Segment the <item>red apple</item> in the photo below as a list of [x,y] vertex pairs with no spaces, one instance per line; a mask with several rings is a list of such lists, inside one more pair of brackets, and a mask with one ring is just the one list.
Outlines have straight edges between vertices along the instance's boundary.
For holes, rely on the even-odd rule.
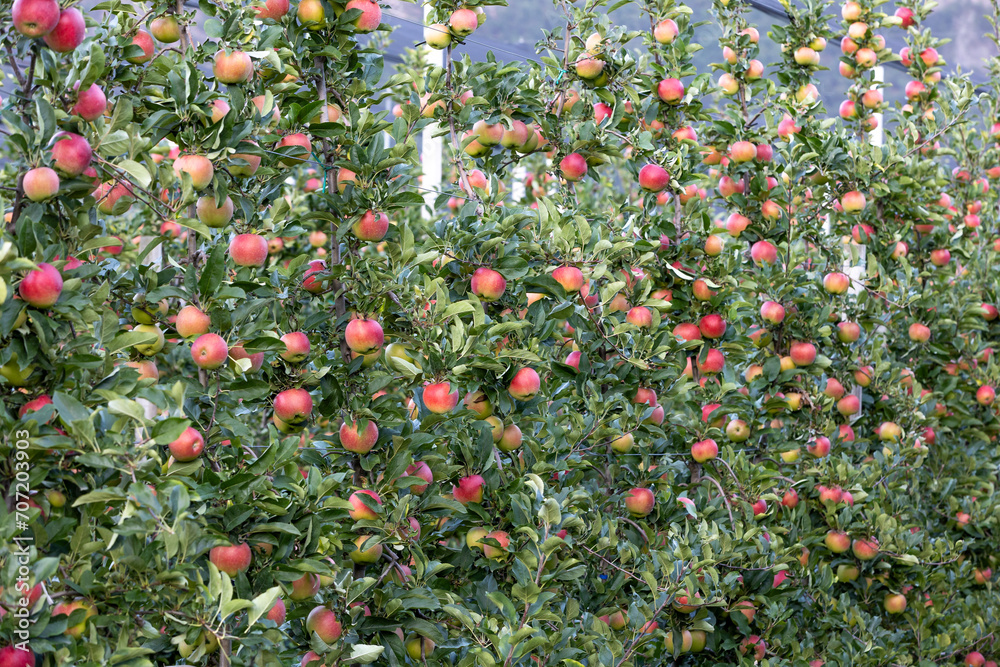
[[480,267],[472,274],[471,285],[471,289],[474,294],[479,297],[481,301],[487,302],[496,301],[504,294],[506,287],[506,280],[500,273],[487,267]]
[[429,466],[424,461],[417,461],[406,468],[406,476],[417,477],[427,482],[427,484],[409,486],[411,493],[418,494],[422,494],[427,488],[429,484],[433,482],[433,475]]
[[132,45],[140,47],[142,51],[142,55],[138,56],[134,56],[126,58],[129,63],[136,64],[143,64],[151,60],[153,57],[155,47],[152,36],[147,32],[143,30],[138,30],[132,38]]
[[691,454],[693,459],[699,463],[703,463],[706,461],[716,458],[718,454],[718,444],[711,438],[699,441],[693,444],[691,448]]
[[528,401],[532,399],[538,392],[540,388],[540,378],[536,371],[528,367],[519,369],[509,384],[508,390],[511,396],[517,400]]
[[193,427],[187,427],[183,433],[175,440],[168,445],[169,450],[174,459],[180,462],[185,462],[192,461],[198,458],[205,448],[203,436]]
[[446,414],[452,412],[457,405],[459,398],[458,389],[452,391],[451,386],[449,382],[426,384],[423,391],[423,401],[428,410],[436,414]]
[[57,24],[54,29],[43,37],[47,46],[54,51],[61,53],[67,53],[73,51],[83,42],[86,32],[86,28],[83,14],[74,6],[61,11]]
[[44,36],[52,32],[58,24],[60,16],[60,8],[57,0],[15,0],[11,8],[11,16],[15,30],[28,37],[35,38]]
[[40,202],[45,201],[56,195],[60,187],[60,179],[55,170],[47,167],[37,167],[26,172],[22,180],[22,188],[24,195],[34,202]]
[[175,327],[179,335],[185,338],[202,335],[208,332],[211,320],[209,316],[193,305],[188,305],[181,309],[176,316]]
[[382,502],[379,496],[375,492],[368,490],[360,490],[351,494],[349,500],[352,508],[349,512],[350,517],[355,521],[368,520],[374,520],[378,518],[378,513],[366,505],[362,496],[367,496],[370,504],[381,506]]
[[376,443],[379,435],[379,431],[374,421],[368,420],[360,434],[358,430],[358,421],[353,421],[350,426],[346,421],[341,426],[339,430],[339,435],[341,443],[345,450],[359,454],[365,454],[369,452]]
[[47,263],[39,263],[37,268],[28,272],[19,284],[18,292],[22,300],[36,308],[49,308],[57,302],[61,294],[63,286],[63,279],[58,269]]
[[588,166],[585,158],[578,153],[572,153],[565,156],[560,162],[560,170],[566,180],[571,182],[575,182],[579,181],[586,176],[588,170]]
[[653,492],[647,488],[633,488],[628,493],[625,499],[624,503],[629,513],[636,517],[645,517],[653,511],[655,504],[655,498]]
[[660,192],[668,186],[670,181],[670,177],[667,171],[661,166],[654,164],[646,164],[640,171],[638,177],[638,181],[641,188],[651,192]]
[[238,234],[230,241],[229,253],[236,265],[244,267],[262,267],[267,259],[268,251],[268,242],[263,236],[256,234]]
[[301,388],[291,388],[279,392],[274,399],[274,411],[280,420],[291,425],[297,425],[305,422],[310,418],[313,407],[313,401],[309,392]]
[[380,5],[374,0],[350,0],[346,6],[345,11],[349,11],[353,9],[357,9],[361,10],[361,14],[353,23],[356,33],[369,33],[377,30],[381,22],[382,11]]
[[341,637],[342,631],[341,623],[338,621],[334,612],[325,606],[319,606],[311,610],[306,619],[305,625],[307,632],[315,632],[324,643],[331,644]]
[[374,211],[368,210],[359,217],[352,225],[352,232],[358,239],[363,241],[374,242],[382,240],[385,236],[388,230],[390,222],[387,216],[383,213],[375,213]]
[[225,340],[217,334],[207,333],[200,336],[192,343],[191,355],[196,365],[207,370],[217,369],[225,363],[228,358],[228,346]]
[[483,493],[484,479],[479,475],[471,475],[460,479],[459,484],[453,487],[453,496],[455,500],[462,504],[475,503],[481,503],[483,498]]
[[243,542],[235,545],[214,547],[210,550],[209,559],[219,570],[226,573],[232,577],[236,577],[239,573],[247,570],[251,564],[252,560],[252,551],[247,543]]
[[83,91],[79,91],[80,81],[73,86],[77,93],[77,101],[70,112],[81,117],[88,122],[92,122],[104,115],[107,107],[107,103],[106,96],[102,88],[95,83],[91,85]]
[[349,348],[356,353],[367,355],[380,349],[384,343],[384,333],[380,324],[376,320],[365,318],[360,319],[354,319],[349,322],[345,330],[344,337]]
[[656,89],[656,93],[661,100],[668,104],[678,104],[684,98],[685,92],[685,88],[682,82],[675,78],[667,78],[659,82]]
[[80,176],[90,165],[92,158],[92,150],[88,141],[82,136],[68,132],[59,132],[53,139],[51,147],[51,153],[54,169],[61,174],[72,177]]
[[231,53],[221,50],[215,54],[213,69],[213,74],[218,82],[228,84],[234,84],[246,82],[250,79],[254,72],[253,64],[249,55],[241,51],[235,51]]

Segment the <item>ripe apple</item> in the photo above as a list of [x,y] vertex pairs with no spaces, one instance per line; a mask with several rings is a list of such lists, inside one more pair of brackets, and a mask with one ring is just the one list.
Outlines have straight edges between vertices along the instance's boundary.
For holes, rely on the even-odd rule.
[[305,333],[299,332],[290,332],[281,336],[280,340],[285,343],[286,348],[285,352],[280,353],[281,358],[291,363],[299,363],[305,360],[308,356],[311,348],[309,340]]
[[380,5],[374,0],[350,0],[345,7],[345,11],[349,11],[353,9],[357,9],[361,10],[361,14],[353,23],[356,33],[369,33],[377,30],[381,22],[382,11]]
[[368,210],[359,217],[352,225],[352,232],[358,239],[363,241],[374,242],[382,240],[385,236],[389,227],[389,218],[383,213],[375,213],[374,211]]
[[767,301],[760,307],[760,313],[763,320],[768,323],[776,325],[781,323],[785,317],[785,310],[783,306],[773,301]]
[[375,492],[368,490],[361,490],[351,494],[349,501],[353,509],[348,512],[350,516],[354,521],[369,520],[376,520],[378,517],[378,512],[366,505],[362,496],[367,496],[370,504],[381,506],[382,502],[379,496]]
[[125,58],[129,63],[136,64],[143,64],[152,60],[155,48],[152,36],[147,32],[143,30],[138,30],[132,38],[131,44],[139,47],[142,51],[142,55]]
[[213,74],[218,82],[228,84],[236,84],[248,81],[254,73],[253,64],[249,55],[241,51],[235,51],[231,53],[221,50],[215,54],[213,69]]
[[479,17],[473,9],[467,8],[460,8],[451,13],[449,20],[449,25],[453,33],[460,37],[464,37],[473,33],[479,26]]
[[640,328],[651,328],[653,321],[652,312],[647,308],[640,305],[629,310],[626,316],[626,321]]
[[484,479],[478,474],[461,478],[458,485],[453,487],[453,496],[455,500],[463,504],[474,503],[481,503],[483,498],[484,488]]
[[46,167],[37,167],[26,172],[23,177],[22,184],[24,195],[34,202],[39,202],[47,200],[56,195],[60,186],[60,180],[58,175],[53,169]]
[[529,367],[525,367],[518,370],[512,379],[509,385],[508,390],[511,396],[516,399],[522,401],[529,401],[537,394],[540,388],[540,378],[536,371]]
[[983,406],[989,406],[993,404],[996,397],[996,393],[993,387],[988,385],[983,385],[977,390],[976,397],[976,402]]
[[656,93],[661,100],[668,104],[678,104],[684,98],[685,92],[685,88],[683,84],[679,79],[673,78],[667,78],[659,82],[656,89]]
[[252,551],[247,543],[243,542],[235,545],[214,547],[210,550],[209,559],[219,570],[226,573],[231,577],[236,577],[239,573],[247,570],[251,564],[252,560]]
[[653,492],[647,488],[633,488],[628,493],[624,502],[626,508],[633,516],[640,517],[644,517],[651,513],[655,505],[655,498]]
[[257,19],[272,19],[278,21],[288,13],[290,5],[289,0],[267,0],[256,5]]
[[428,384],[424,386],[423,394],[423,402],[429,411],[436,414],[446,414],[452,412],[457,405],[459,398],[459,394],[456,388],[453,392],[449,381]]
[[44,36],[52,32],[58,24],[60,16],[60,8],[57,0],[16,0],[11,7],[11,16],[13,24],[16,30],[27,37],[35,38]]
[[341,637],[342,631],[341,623],[337,619],[335,613],[327,607],[323,606],[318,606],[311,610],[306,619],[305,625],[308,632],[315,632],[324,643],[331,644]]
[[506,287],[506,280],[500,273],[487,267],[478,267],[472,276],[471,283],[471,291],[479,297],[481,301],[488,302],[494,301],[498,299],[504,294]]
[[[228,170],[232,175],[243,178],[253,176],[260,167],[262,160],[261,156],[242,153],[235,153],[230,156],[231,163],[229,163]],[[256,142],[248,140],[243,140],[246,143],[258,146]],[[248,164],[238,164],[231,161],[233,160],[240,160]]]
[[777,261],[777,248],[772,244],[765,240],[761,240],[754,243],[751,247],[751,257],[754,263],[758,266],[766,264],[771,265]]
[[312,598],[319,592],[321,585],[320,577],[314,573],[305,573],[298,579],[294,580],[291,584],[291,591],[289,595],[290,599],[294,601],[304,601]]
[[61,294],[63,286],[63,280],[59,270],[50,264],[44,262],[37,264],[38,268],[28,272],[20,282],[18,292],[23,301],[36,308],[49,308],[57,302]]
[[76,177],[81,175],[90,166],[92,158],[92,149],[88,141],[82,136],[68,132],[59,132],[55,136],[51,145],[51,154],[53,165],[56,171],[65,176]]
[[35,654],[30,650],[23,650],[13,645],[10,645],[0,648],[0,667],[36,667],[36,663]]
[[84,40],[86,33],[86,28],[83,14],[74,6],[61,11],[55,28],[42,38],[51,50],[61,53],[67,53],[76,49]]
[[563,158],[560,162],[560,170],[563,176],[567,181],[574,182],[580,181],[586,176],[588,169],[587,161],[580,153],[570,153]]
[[705,338],[712,339],[716,339],[720,338],[725,334],[727,327],[725,320],[719,314],[709,314],[704,316],[700,319],[698,327],[701,333]]
[[929,327],[920,323],[912,323],[909,327],[908,332],[909,338],[913,341],[919,343],[925,343],[929,341],[931,334]]
[[852,545],[852,551],[855,557],[862,561],[866,561],[873,560],[879,553],[878,545],[877,541],[870,539],[855,539]]
[[789,351],[789,355],[796,367],[802,367],[810,365],[815,362],[817,355],[816,347],[810,343],[800,341],[796,341],[791,344]]
[[351,425],[344,421],[339,430],[339,435],[341,443],[345,450],[359,454],[364,454],[370,451],[377,441],[379,435],[379,431],[375,423],[371,420],[367,420],[362,431],[359,434],[357,421],[352,421]]
[[192,360],[201,368],[208,370],[216,369],[223,365],[228,358],[228,346],[225,340],[217,334],[211,333],[201,334],[193,343],[191,350]]
[[846,213],[854,213],[859,212],[865,208],[867,203],[865,196],[861,192],[855,191],[850,191],[842,196],[840,202],[841,206]]
[[850,278],[845,274],[838,272],[831,272],[826,275],[823,280],[823,286],[826,292],[838,295],[845,294],[849,288],[850,282]]
[[716,458],[719,450],[716,442],[709,438],[695,443],[691,446],[691,454],[695,461],[701,463]]
[[185,338],[195,336],[199,336],[208,332],[210,325],[210,317],[194,305],[188,305],[181,309],[176,316],[175,327],[179,335]]
[[429,484],[433,482],[433,474],[428,464],[422,461],[417,461],[406,468],[406,476],[417,477],[427,482],[427,484],[419,485],[413,485],[409,487],[411,493],[419,495],[425,492]]
[[187,154],[179,156],[174,162],[173,171],[178,179],[182,179],[182,174],[187,174],[190,178],[194,189],[199,190],[205,189],[212,181],[214,174],[214,167],[211,161],[203,155]]
[[675,21],[669,18],[661,21],[657,24],[653,31],[654,39],[660,44],[671,44],[676,38],[679,33],[678,27]]
[[584,284],[584,277],[582,272],[579,268],[572,266],[560,266],[553,270],[552,275],[553,279],[561,285],[566,292],[579,292]]
[[639,171],[638,180],[640,187],[649,192],[661,192],[670,184],[670,177],[667,171],[659,165],[653,164],[647,164]]
[[291,147],[295,147],[289,154],[280,158],[279,161],[282,165],[289,166],[293,166],[305,162],[312,153],[311,143],[308,137],[301,133],[295,133],[284,136],[277,143],[276,148]]
[[268,242],[262,235],[248,233],[236,235],[230,243],[229,253],[236,265],[244,267],[262,267],[267,259],[268,251]]
[[74,85],[74,90],[77,90],[77,103],[71,108],[71,113],[79,116],[88,122],[92,122],[104,115],[107,107],[107,103],[106,96],[102,88],[95,83],[91,85],[83,91],[79,91],[80,81]]
[[424,41],[428,47],[437,50],[442,50],[448,48],[452,42],[452,35],[448,26],[443,24],[438,23],[425,26],[423,31],[424,35]]
[[291,425],[297,425],[305,422],[310,418],[313,406],[313,399],[307,390],[300,388],[291,388],[279,392],[274,399],[274,409],[275,415],[284,422]]
[[354,319],[349,322],[345,330],[344,337],[349,348],[355,352],[366,355],[381,349],[384,343],[384,333],[380,324],[376,320],[365,318],[360,319]]
[[168,448],[174,459],[180,462],[185,462],[192,461],[198,458],[204,450],[205,446],[203,437],[197,430],[192,427],[187,427],[183,433],[175,440],[169,443]]

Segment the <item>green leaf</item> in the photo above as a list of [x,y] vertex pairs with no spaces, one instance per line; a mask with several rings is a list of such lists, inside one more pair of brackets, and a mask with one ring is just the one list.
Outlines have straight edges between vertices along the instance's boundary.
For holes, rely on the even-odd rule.
[[373,662],[380,657],[385,650],[383,646],[360,644],[354,644],[351,649],[348,661],[363,664],[368,664]]

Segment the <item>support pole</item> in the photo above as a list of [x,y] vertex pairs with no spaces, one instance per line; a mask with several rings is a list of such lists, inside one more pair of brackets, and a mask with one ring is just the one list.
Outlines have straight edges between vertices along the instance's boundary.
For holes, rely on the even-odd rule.
[[[438,124],[431,124],[423,129],[421,140],[421,156],[420,160],[423,170],[422,188],[424,188],[424,198],[425,204],[424,215],[425,219],[432,219],[434,210],[434,204],[437,194],[441,190],[443,157],[443,138],[434,136],[439,130]],[[443,67],[444,61],[443,52],[424,45],[423,49],[425,59],[429,67]],[[428,26],[431,7],[429,3],[424,5],[424,24]]]

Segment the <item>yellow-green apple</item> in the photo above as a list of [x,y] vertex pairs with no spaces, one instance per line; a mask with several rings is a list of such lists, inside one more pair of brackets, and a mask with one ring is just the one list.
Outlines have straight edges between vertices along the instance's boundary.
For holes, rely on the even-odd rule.
[[342,631],[341,623],[337,619],[335,613],[327,607],[323,606],[318,606],[311,610],[306,619],[306,628],[308,632],[315,632],[324,643],[331,644],[341,637]]
[[355,563],[362,564],[370,564],[375,562],[381,557],[383,550],[382,544],[377,542],[369,535],[361,535],[354,540],[355,549],[350,552],[350,557]]
[[380,324],[376,320],[365,318],[351,320],[346,327],[344,337],[347,344],[351,350],[360,354],[368,354],[381,349],[384,342],[384,333]]
[[749,426],[743,420],[737,419],[733,419],[727,424],[725,429],[728,439],[732,442],[740,443],[745,441],[749,438],[750,432]]
[[846,293],[850,284],[850,278],[845,274],[838,272],[831,272],[826,275],[823,280],[823,287],[828,293],[838,295]]
[[350,426],[346,421],[341,426],[339,430],[339,435],[341,443],[345,450],[359,454],[364,454],[370,451],[377,441],[379,435],[379,431],[374,421],[367,420],[360,433],[358,429],[358,421],[353,421]]
[[901,594],[888,594],[884,599],[884,607],[887,613],[892,614],[900,614],[906,609],[907,603],[906,597]]
[[244,267],[260,267],[264,265],[268,254],[268,242],[262,235],[246,233],[234,236],[229,245],[229,253],[236,265]]
[[209,560],[221,571],[226,573],[231,577],[235,577],[239,573],[247,570],[252,562],[252,552],[248,544],[243,542],[234,545],[213,547],[210,551]]
[[199,336],[208,332],[211,322],[210,317],[195,306],[191,305],[187,305],[180,310],[176,316],[175,325],[178,334],[184,338]]
[[505,128],[501,123],[490,124],[485,122],[483,119],[475,123],[471,132],[476,136],[478,142],[484,146],[488,147],[498,145],[502,140]]
[[34,202],[40,202],[51,198],[58,192],[60,185],[60,181],[57,173],[53,169],[46,167],[39,167],[30,170],[24,174],[22,182],[22,188],[25,196]]
[[719,88],[727,95],[734,95],[739,91],[740,85],[739,83],[733,75],[727,72],[722,74],[719,78],[718,83]]
[[51,145],[51,156],[54,169],[62,175],[73,177],[80,176],[90,166],[93,154],[92,149],[88,141],[80,135],[68,132],[59,132],[55,136]]
[[173,43],[179,41],[181,35],[180,26],[175,16],[170,14],[158,17],[150,22],[150,31],[153,37],[158,41],[162,43]]
[[536,371],[529,367],[525,367],[518,370],[509,384],[508,391],[513,398],[523,401],[529,401],[537,394],[540,388],[540,379]]
[[[349,513],[350,517],[355,521],[368,520],[374,520],[378,518],[378,512],[370,507],[370,505],[381,506],[382,502],[379,496],[375,492],[368,490],[361,490],[352,493],[348,500],[352,507]],[[363,496],[367,497],[367,505],[366,500]]]
[[478,391],[468,392],[463,400],[465,408],[477,414],[479,419],[484,419],[493,414],[493,406],[484,392],[477,390]]
[[369,33],[377,30],[381,22],[382,11],[380,5],[374,0],[350,0],[345,7],[345,11],[349,11],[353,9],[357,9],[361,11],[361,15],[354,20],[353,24],[356,32],[361,33]]
[[[508,554],[508,548],[510,544],[510,539],[507,533],[498,529],[487,534],[483,540],[483,552],[486,557],[491,560],[505,560]],[[492,545],[487,541],[492,539],[496,541],[498,545]]]
[[504,294],[506,286],[506,280],[500,273],[487,267],[479,267],[473,274],[471,280],[471,290],[482,301],[487,302],[496,301]]
[[514,424],[510,424],[505,428],[500,440],[497,444],[498,449],[505,452],[510,452],[514,451],[520,447],[522,443],[522,434],[520,428]]
[[491,428],[491,432],[494,443],[498,443],[502,437],[505,429],[504,422],[497,417],[491,415],[484,420]]
[[[254,175],[261,165],[262,159],[260,156],[243,153],[235,153],[230,156],[231,161],[227,170],[233,175],[239,177],[249,177]],[[244,142],[255,146],[259,146],[256,142],[249,140],[244,140]],[[248,164],[240,164],[232,162],[232,160],[241,160]]]
[[297,17],[301,24],[312,30],[319,30],[325,23],[325,10],[320,0],[300,0],[297,9]]
[[177,439],[168,444],[168,448],[174,459],[180,462],[185,462],[192,461],[198,458],[205,449],[204,439],[199,431],[192,427],[187,427]]
[[420,478],[428,484],[419,484],[410,486],[410,492],[414,494],[421,494],[425,492],[429,484],[433,482],[433,474],[428,464],[422,461],[416,461],[405,469],[406,476]]
[[846,343],[856,342],[860,338],[861,332],[861,328],[859,324],[852,322],[840,322],[837,326],[838,330],[837,335],[839,341]]
[[481,540],[489,534],[490,530],[486,528],[477,527],[471,529],[466,533],[465,542],[469,549],[478,548],[482,550],[484,546]]
[[155,48],[152,36],[147,32],[143,30],[139,30],[133,35],[131,45],[139,47],[143,54],[126,58],[129,63],[136,64],[143,64],[152,60]]
[[860,570],[857,566],[845,563],[838,566],[836,574],[837,580],[842,583],[844,583],[857,580],[860,574]]
[[55,28],[43,37],[44,42],[51,50],[61,53],[67,53],[73,51],[82,43],[86,33],[86,28],[83,15],[76,7],[71,7],[61,11]]
[[291,425],[302,424],[310,418],[313,406],[313,401],[309,392],[301,388],[291,388],[279,392],[274,399],[274,413],[284,422]]
[[831,552],[836,553],[846,553],[851,547],[851,541],[848,535],[842,531],[830,530],[824,538],[824,543]]
[[483,498],[484,488],[484,480],[479,474],[464,477],[460,479],[458,485],[453,486],[453,496],[455,500],[462,504],[475,503],[481,503]]
[[84,617],[75,625],[69,626],[64,630],[64,634],[77,639],[81,637],[86,628],[88,619],[96,615],[96,610],[92,604],[85,600],[80,599],[67,602],[63,602],[55,605],[52,610],[52,617],[63,615],[70,616],[77,610],[84,610]]
[[718,454],[718,445],[713,439],[709,438],[694,443],[691,447],[691,452],[692,458],[699,463],[703,463],[709,460],[716,458]]
[[163,349],[165,342],[163,332],[155,325],[140,324],[133,329],[134,332],[150,334],[155,336],[154,340],[144,343],[137,344],[134,346],[137,351],[146,356],[152,356],[159,352]]
[[581,154],[573,152],[567,155],[560,160],[560,170],[563,176],[567,181],[574,182],[579,181],[586,176],[588,169],[587,161]]
[[398,372],[404,372],[407,370],[403,363],[420,369],[421,366],[419,360],[406,347],[399,343],[390,343],[385,349],[385,363],[389,368]]
[[11,8],[11,18],[15,29],[23,35],[32,38],[42,37],[52,32],[58,24],[60,15],[60,8],[57,0],[15,0]]
[[215,54],[213,69],[213,73],[217,81],[227,84],[234,84],[246,82],[250,79],[254,71],[253,65],[249,55],[241,51],[235,51],[231,53],[221,50]]
[[182,174],[186,174],[190,177],[193,187],[197,190],[205,189],[212,181],[214,174],[214,167],[211,161],[206,157],[202,155],[192,154],[180,155],[174,162],[173,170],[178,179],[182,179]]
[[415,635],[406,641],[405,648],[407,654],[413,661],[422,661],[431,655],[435,647],[435,643],[429,638]]
[[308,357],[311,348],[309,340],[306,334],[302,332],[290,332],[283,335],[280,339],[285,345],[286,349],[280,355],[284,360],[290,363],[299,363],[303,361]]
[[896,423],[889,421],[885,421],[876,430],[876,434],[881,441],[898,441],[902,434],[902,429]]
[[18,292],[22,300],[36,308],[49,308],[57,302],[63,289],[63,280],[59,271],[52,265],[44,262],[37,264],[38,268],[29,271],[20,282]]
[[312,598],[319,592],[321,584],[320,577],[314,573],[305,573],[298,579],[294,580],[291,584],[291,591],[288,596],[294,601],[304,601]]
[[198,199],[196,207],[196,212],[199,220],[207,226],[211,228],[222,228],[233,218],[234,212],[234,202],[228,195],[221,206],[217,205],[217,199],[213,196],[204,196]]
[[624,504],[631,515],[638,517],[643,517],[651,513],[655,505],[655,499],[652,491],[647,488],[633,488],[628,493],[625,499]]
[[635,441],[633,433],[626,433],[611,441],[610,445],[612,450],[618,453],[626,453],[632,449]]
[[216,369],[223,365],[228,358],[228,346],[225,340],[217,334],[207,333],[200,336],[193,342],[191,350],[192,359],[199,368],[210,370]]
[[605,65],[604,61],[585,51],[574,63],[576,75],[582,79],[595,79],[601,76]]
[[691,650],[693,641],[691,632],[686,629],[681,631],[668,631],[665,637],[664,643],[666,651],[672,655],[675,653],[675,647],[678,653],[686,653]]

